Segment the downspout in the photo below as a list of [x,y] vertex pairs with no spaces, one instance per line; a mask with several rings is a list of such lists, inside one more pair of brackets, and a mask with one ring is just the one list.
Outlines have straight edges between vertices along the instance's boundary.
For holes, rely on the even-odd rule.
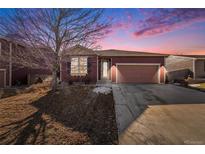
[[9,46],[9,87],[13,86],[12,85],[12,44],[10,41]]

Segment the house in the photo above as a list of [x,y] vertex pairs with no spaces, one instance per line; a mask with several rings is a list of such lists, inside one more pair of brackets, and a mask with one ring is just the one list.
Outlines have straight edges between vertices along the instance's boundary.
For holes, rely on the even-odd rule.
[[[38,67],[39,65],[43,65],[43,64],[31,56],[29,54],[29,50],[24,45],[12,41],[7,38],[0,38],[0,88],[5,87],[9,87],[17,85],[25,85],[32,84],[35,80],[35,79],[39,77],[44,78],[51,74],[51,72],[47,69],[43,69]],[[31,64],[38,66],[34,68]]]
[[110,81],[114,83],[165,83],[165,70],[164,66],[165,58],[169,55],[162,54],[150,53],[129,51],[117,50],[93,50],[80,46],[75,46],[63,52],[61,60],[60,71],[60,78],[62,82],[85,81],[89,80],[89,82],[95,83],[99,81]]
[[170,81],[176,80],[180,80],[188,77],[189,76],[193,78],[195,80],[205,80],[205,55],[171,55],[166,58],[166,62],[167,78]]

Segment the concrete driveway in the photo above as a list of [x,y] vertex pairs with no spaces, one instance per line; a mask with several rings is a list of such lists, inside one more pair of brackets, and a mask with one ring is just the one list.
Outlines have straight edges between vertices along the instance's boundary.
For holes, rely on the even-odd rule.
[[116,84],[112,85],[115,102],[115,106],[119,135],[119,143],[122,144],[205,144],[205,93],[202,92],[173,85],[167,84],[162,85],[158,84],[141,84],[137,85],[121,84]]

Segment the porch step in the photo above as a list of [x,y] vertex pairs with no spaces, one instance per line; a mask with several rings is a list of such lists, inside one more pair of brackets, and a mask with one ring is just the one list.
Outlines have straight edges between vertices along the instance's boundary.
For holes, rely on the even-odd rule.
[[96,84],[96,86],[104,86],[111,87],[112,85],[112,84],[111,80],[98,80]]

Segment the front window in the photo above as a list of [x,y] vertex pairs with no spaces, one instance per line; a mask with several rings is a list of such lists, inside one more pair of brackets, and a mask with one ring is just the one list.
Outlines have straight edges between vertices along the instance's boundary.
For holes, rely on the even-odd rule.
[[85,76],[87,73],[87,57],[72,57],[71,60],[71,76]]

